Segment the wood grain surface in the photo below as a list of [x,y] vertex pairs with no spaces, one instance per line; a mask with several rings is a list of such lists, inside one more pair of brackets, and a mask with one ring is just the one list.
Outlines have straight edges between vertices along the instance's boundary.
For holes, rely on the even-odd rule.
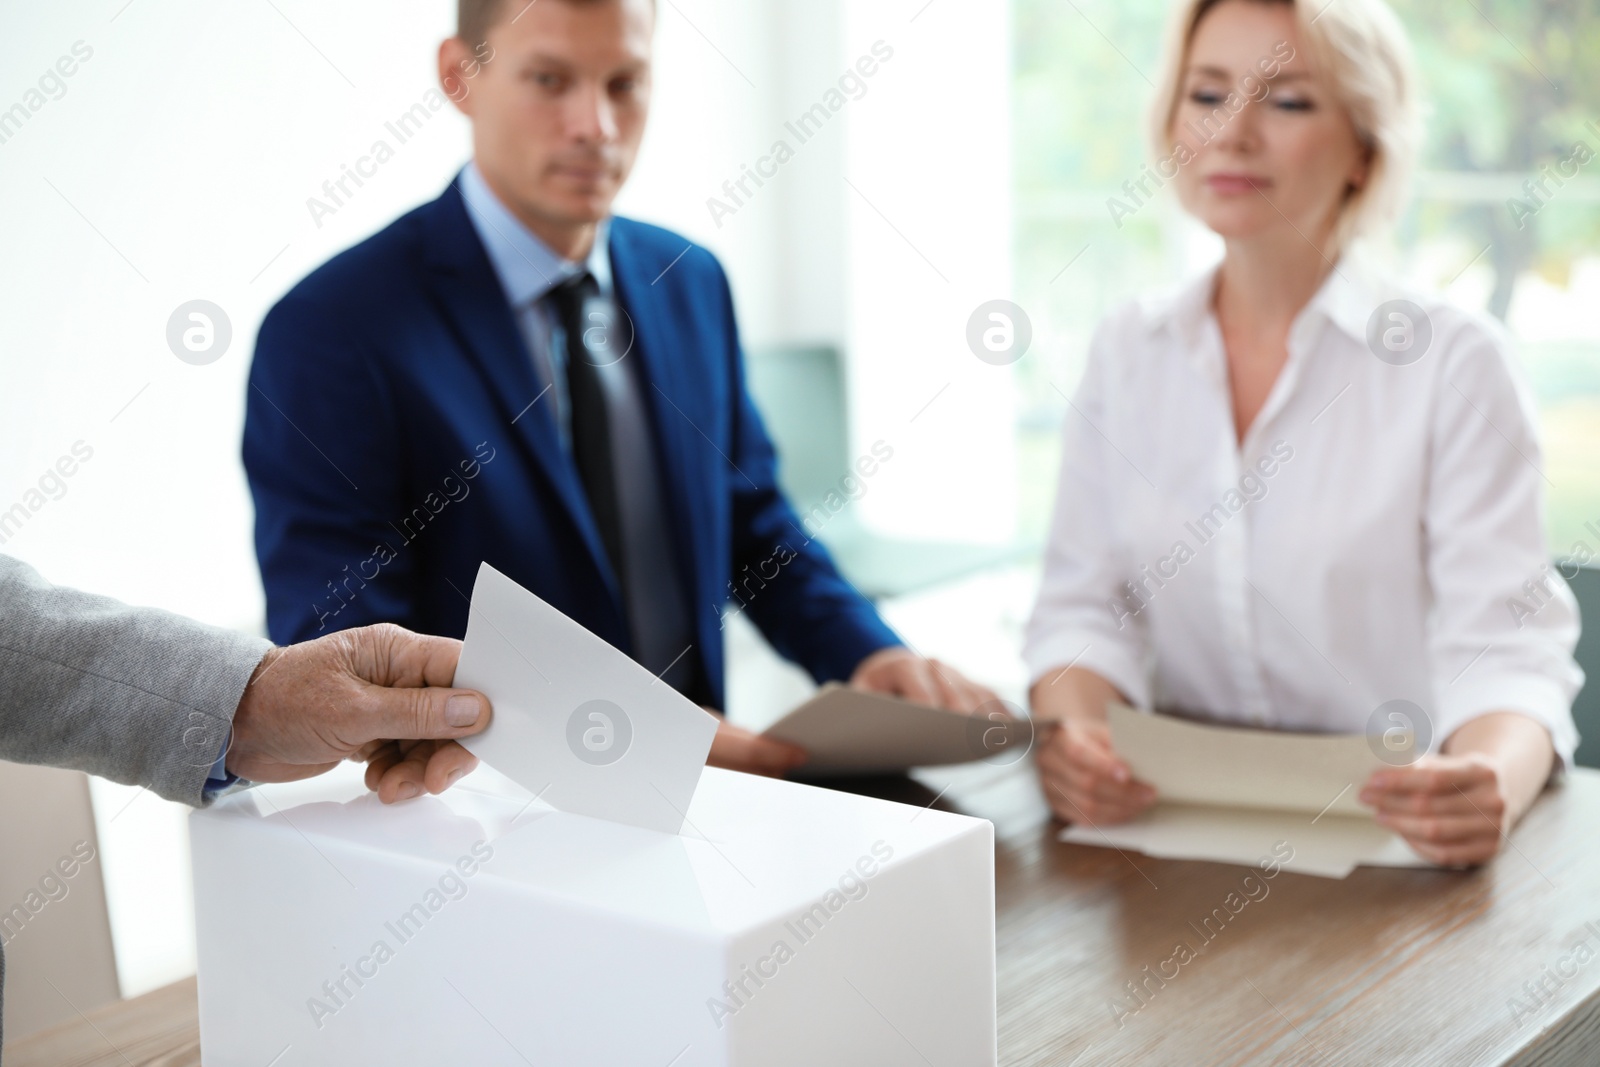
[[941,802],[996,822],[997,954],[1001,1063],[1007,1065],[1359,1065],[1600,1064],[1600,773],[1581,770],[1544,795],[1492,864],[1474,871],[1359,868],[1343,881],[1281,872],[1268,881],[1259,869],[1163,859],[1059,842],[1030,769],[919,775],[934,791],[950,785]]
[[[1468,872],[1360,868],[1347,879],[1334,880],[1220,864],[1156,860],[1119,851],[1059,843],[1030,768],[981,766],[841,784],[853,790],[990,818],[995,823],[1000,1060],[1007,1067],[1117,1065],[1491,1065],[1600,1065],[1600,772],[1579,771],[1544,796],[1493,864]],[[6,1047],[4,1067],[195,1067],[200,1063],[193,979],[114,1005]]]

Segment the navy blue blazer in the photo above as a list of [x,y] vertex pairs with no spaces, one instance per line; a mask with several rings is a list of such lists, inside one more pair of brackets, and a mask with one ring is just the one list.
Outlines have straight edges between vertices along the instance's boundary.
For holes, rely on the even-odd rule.
[[[535,370],[499,282],[454,183],[440,196],[311,273],[271,310],[260,328],[250,376],[242,455],[256,509],[255,535],[272,639],[284,644],[384,620],[429,634],[463,637],[475,574],[484,560],[626,653],[630,641],[620,595],[574,466],[560,441],[550,398],[538,399]],[[748,393],[728,282],[713,254],[662,228],[616,217],[610,227],[610,255],[617,298],[636,328],[634,349],[647,391],[676,555],[694,617],[699,701],[721,708],[724,688],[723,608],[734,594],[774,647],[820,681],[846,678],[863,657],[898,640],[803,527],[776,484],[776,454]]]

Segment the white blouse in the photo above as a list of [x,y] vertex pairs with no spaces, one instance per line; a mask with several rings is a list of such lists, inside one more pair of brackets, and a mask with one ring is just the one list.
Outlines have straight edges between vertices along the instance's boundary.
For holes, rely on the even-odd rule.
[[[1212,304],[1215,270],[1174,293],[1130,302],[1105,317],[1092,341],[1087,368],[1065,418],[1063,459],[1042,585],[1027,632],[1025,656],[1032,680],[1071,664],[1095,670],[1141,707],[1173,710],[1222,722],[1317,732],[1380,733],[1397,722],[1377,710],[1394,700],[1422,708],[1433,751],[1469,718],[1499,709],[1522,712],[1548,727],[1556,752],[1569,764],[1577,739],[1569,708],[1584,676],[1571,656],[1578,634],[1577,604],[1547,555],[1542,515],[1544,478],[1531,401],[1507,339],[1494,321],[1385,282],[1347,255],[1291,326],[1286,364],[1241,446],[1235,433],[1224,348]],[[1384,316],[1369,347],[1369,324],[1381,304],[1396,297],[1411,300],[1425,315],[1411,324]]]

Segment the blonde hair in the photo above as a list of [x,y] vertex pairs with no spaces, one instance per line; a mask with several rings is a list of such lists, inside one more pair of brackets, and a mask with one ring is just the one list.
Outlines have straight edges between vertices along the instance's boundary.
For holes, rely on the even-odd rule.
[[[1302,40],[1311,50],[1370,155],[1365,182],[1347,195],[1333,233],[1340,247],[1356,236],[1376,232],[1397,218],[1408,197],[1410,179],[1420,145],[1421,127],[1411,46],[1403,25],[1384,0],[1249,0],[1261,4],[1286,3],[1293,7]],[[1178,0],[1171,14],[1160,77],[1150,113],[1150,133],[1157,160],[1172,153],[1172,126],[1182,93],[1189,50],[1198,22],[1222,0]]]

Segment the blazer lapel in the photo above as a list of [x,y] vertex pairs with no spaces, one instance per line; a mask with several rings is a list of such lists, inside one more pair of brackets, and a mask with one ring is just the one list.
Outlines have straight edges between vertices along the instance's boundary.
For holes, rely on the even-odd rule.
[[642,365],[642,385],[648,392],[660,456],[659,467],[666,483],[664,495],[679,535],[673,539],[691,610],[698,612],[702,583],[711,571],[710,555],[716,542],[704,527],[717,512],[706,497],[706,479],[693,476],[695,448],[704,446],[686,413],[694,408],[680,363],[678,338],[671,310],[666,306],[665,290],[650,279],[659,278],[662,267],[636,246],[628,220],[613,217],[610,228],[611,269],[618,300],[633,322],[635,353]]
[[467,351],[489,383],[507,427],[527,447],[583,539],[616,604],[621,607],[620,591],[574,469],[561,444],[552,396],[538,385],[531,358],[503,291],[467,213],[456,181],[440,197],[427,221],[427,259],[444,312]]

